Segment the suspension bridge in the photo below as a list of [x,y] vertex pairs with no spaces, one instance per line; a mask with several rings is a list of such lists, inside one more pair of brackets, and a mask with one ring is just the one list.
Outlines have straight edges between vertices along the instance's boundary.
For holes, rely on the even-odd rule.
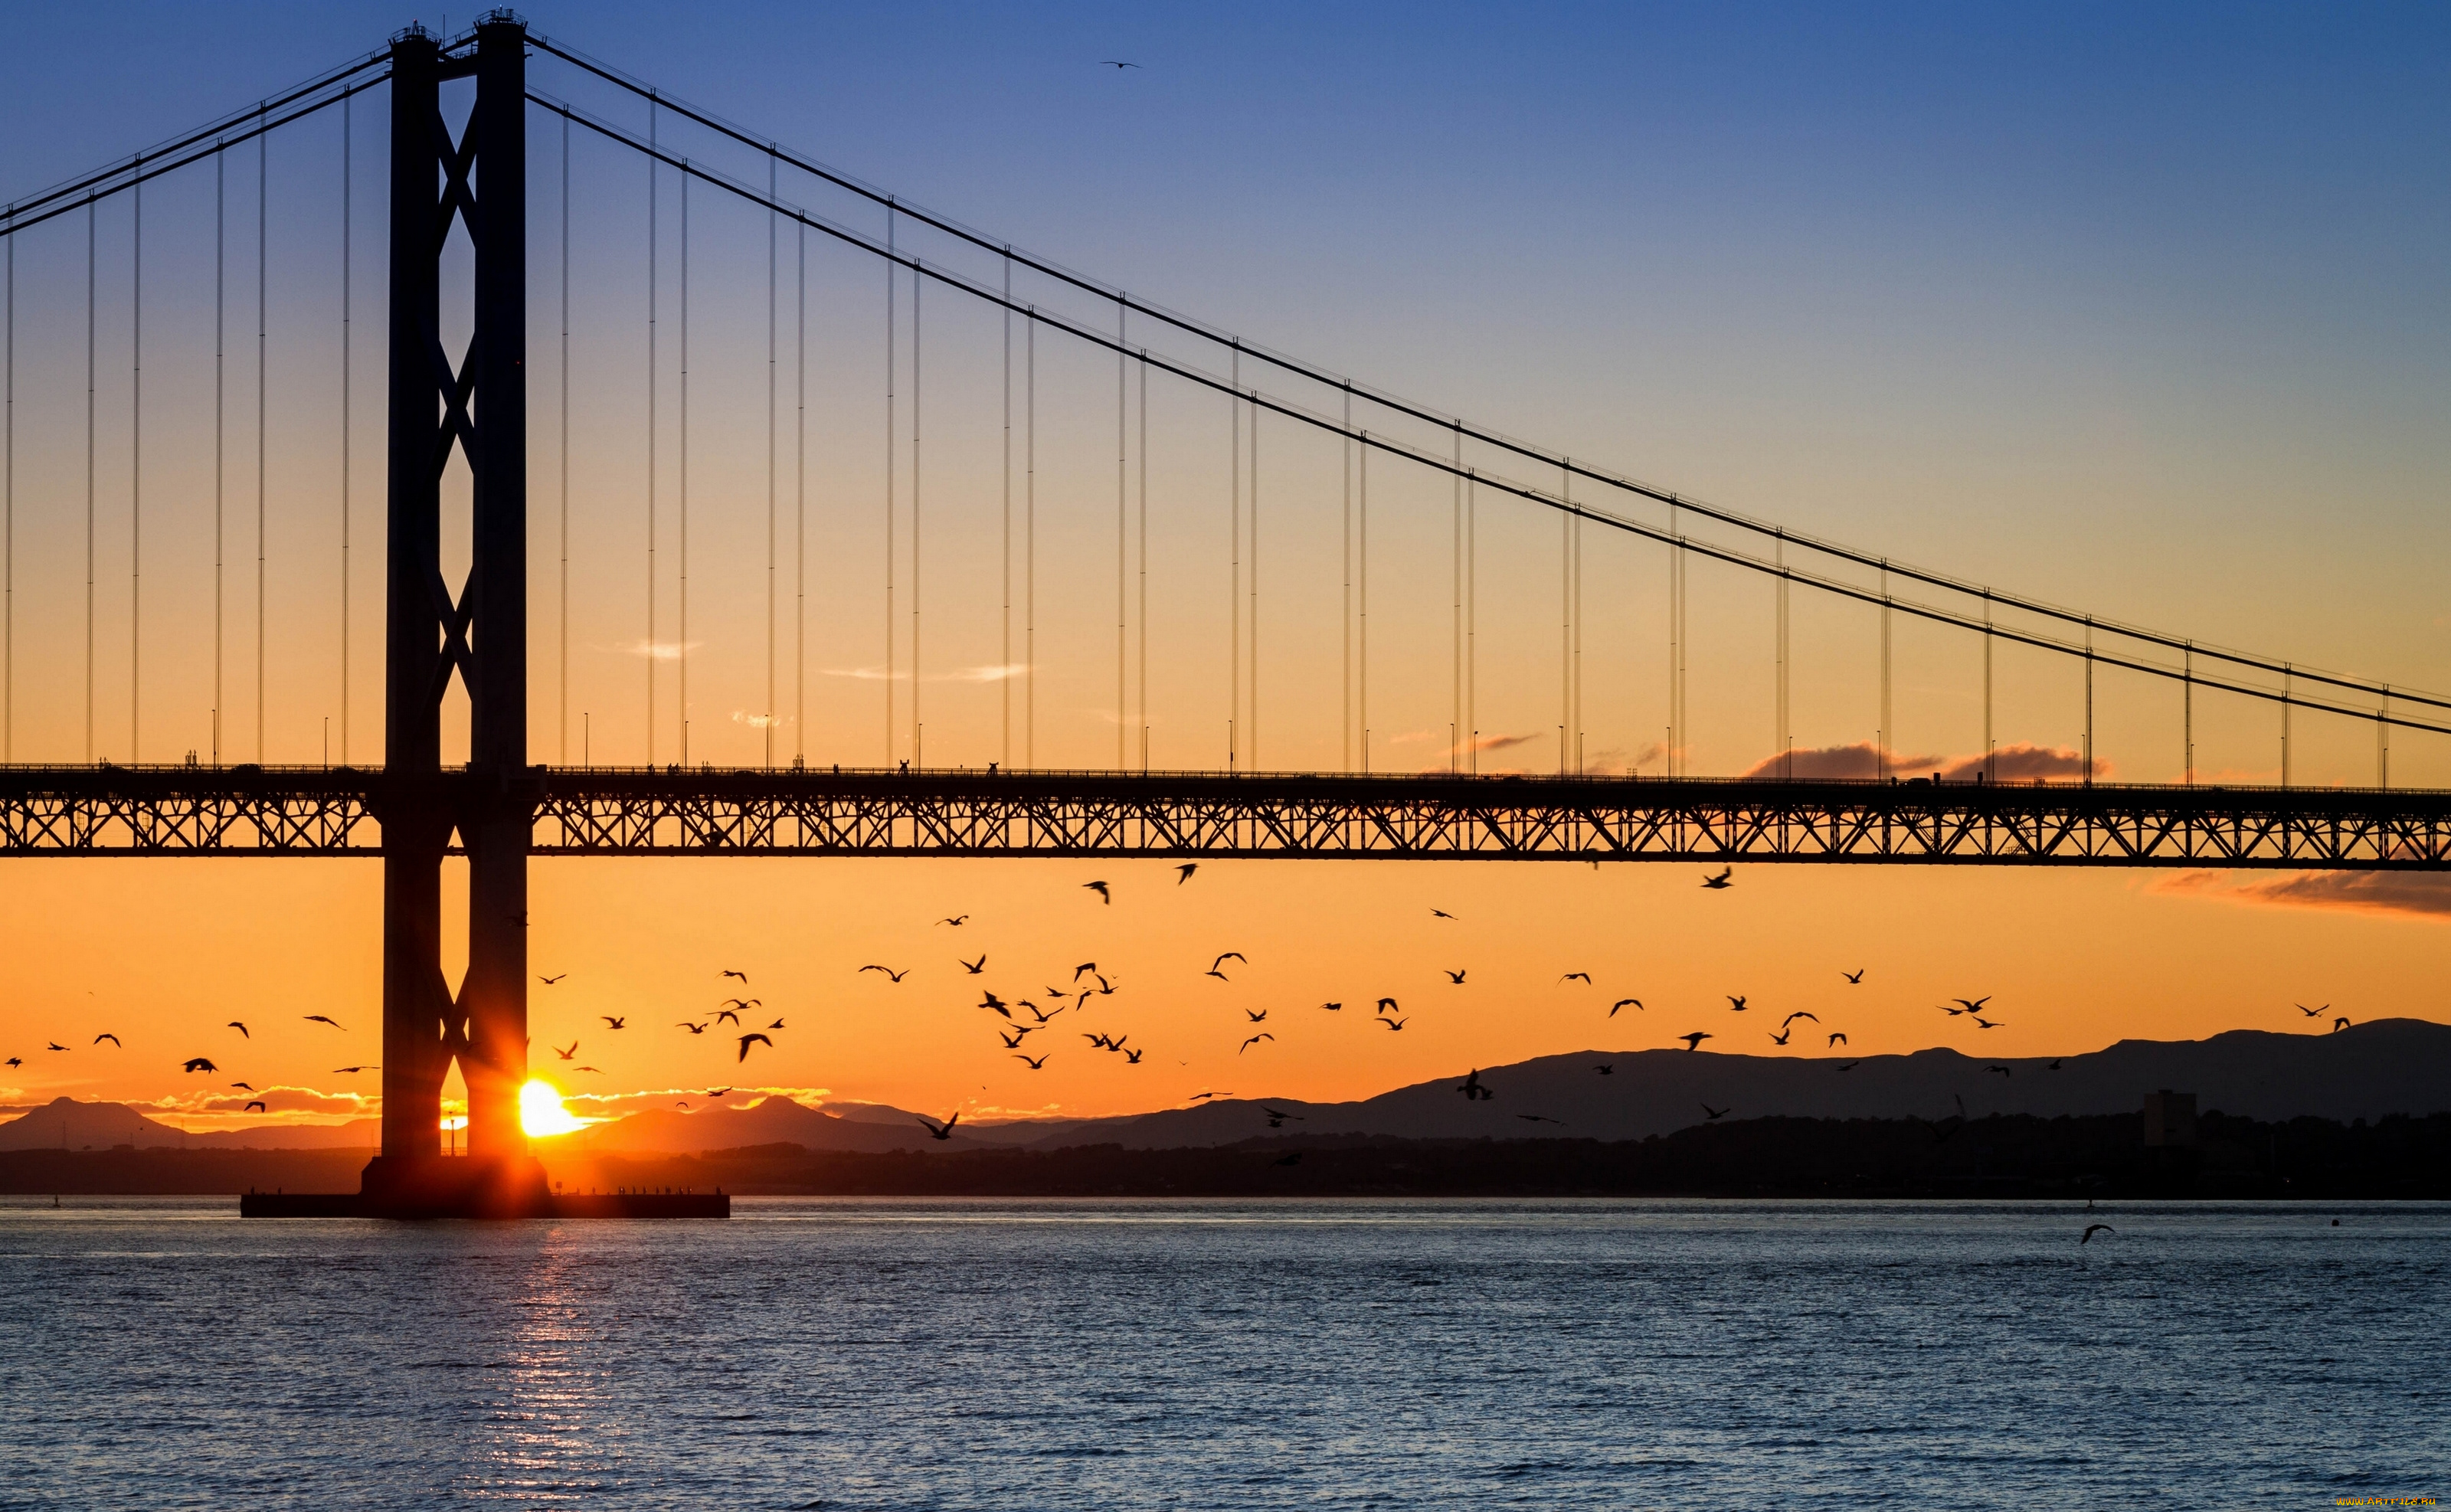
[[[2451,735],[2451,700],[2049,604],[1811,537],[1570,458],[1262,346],[920,208],[493,12],[451,39],[414,27],[344,67],[0,211],[7,254],[6,610],[0,613],[0,855],[380,856],[384,874],[382,1155],[366,1173],[369,1211],[544,1210],[516,1109],[526,1070],[527,864],[530,855],[1012,855],[2440,869],[2451,858],[2451,794],[2390,784],[2392,734]],[[1696,569],[1770,589],[1769,743],[1739,770],[1697,774],[1690,688]],[[618,415],[593,424],[572,396],[611,372],[610,296],[574,304],[574,267],[608,266],[610,233],[573,232],[574,140],[642,172],[637,269],[606,274],[638,318],[644,358]],[[339,121],[336,264],[274,313],[271,144]],[[1900,756],[1893,646],[1904,630],[1956,638],[1980,659],[1980,741],[1957,759]],[[1863,737],[1796,749],[1796,595],[1873,629]],[[2180,708],[2179,782],[2113,784],[2095,750],[2097,679],[2167,688]],[[2199,782],[2198,705],[2271,714],[2278,782]],[[2068,739],[1999,737],[2003,666],[2083,700]],[[381,364],[381,528],[363,528],[352,464],[358,367]],[[1504,574],[1483,651],[1483,559],[1546,532],[1555,594],[1530,609]],[[336,359],[302,389],[323,420],[277,413],[267,376],[276,323]],[[2293,781],[2315,728],[2373,732],[2371,785]],[[327,515],[274,502],[270,457],[308,450],[337,462]],[[384,215],[359,230],[357,97],[381,90]],[[616,619],[638,633],[618,712],[571,655]],[[441,970],[441,867],[468,864],[467,972],[456,990]],[[735,294],[764,269],[764,318],[727,383],[706,355],[743,324],[697,258]],[[1637,703],[1623,617],[1635,552],[1657,593]],[[469,1086],[469,1161],[439,1160],[440,1095],[455,1061]],[[874,500],[856,592],[826,521],[855,490]],[[382,336],[359,355],[357,262],[382,247]],[[320,586],[297,590],[268,565],[309,516]],[[231,169],[241,188],[239,386],[230,385]],[[1483,700],[1518,733],[1532,686],[1555,693],[1550,735],[1490,732]],[[123,295],[102,293],[104,207],[126,225]],[[1548,747],[1555,768],[1483,771],[1483,756]],[[165,396],[209,381],[208,437]],[[848,331],[854,305],[882,363],[856,373]],[[103,378],[104,327],[127,351],[126,385]],[[1436,754],[1419,770],[1383,769],[1401,740]],[[1615,691],[1587,700],[1587,637]],[[603,495],[636,499],[635,528],[607,523]],[[193,325],[210,266],[210,363]],[[1587,555],[1602,555],[1608,593],[1586,602]],[[813,421],[820,540],[810,553]],[[2010,699],[2010,721],[2042,722],[2031,694]],[[600,102],[549,93],[539,68]],[[1317,771],[1265,764],[1290,748]]]

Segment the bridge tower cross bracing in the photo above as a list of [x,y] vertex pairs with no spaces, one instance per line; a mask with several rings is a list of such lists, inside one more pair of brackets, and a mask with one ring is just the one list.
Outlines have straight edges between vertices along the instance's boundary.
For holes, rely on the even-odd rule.
[[[526,1076],[527,861],[539,778],[526,763],[525,29],[512,14],[495,10],[479,22],[474,54],[443,58],[436,39],[415,28],[393,42],[386,651],[387,754],[381,803],[384,858],[382,1152],[366,1175],[366,1192],[401,1204],[522,1209],[543,1198],[543,1179],[520,1131],[519,1096]],[[465,357],[454,365],[440,339],[441,253],[456,219],[474,244],[473,332]],[[471,574],[456,597],[440,570],[441,481],[455,444],[472,472]],[[441,955],[441,868],[454,830],[468,856],[468,969],[456,995],[443,977]],[[469,696],[471,721],[466,776],[446,785],[441,769],[440,707],[455,671]],[[455,1059],[469,1089],[467,1161],[441,1162],[441,1089]],[[473,75],[477,103],[456,143],[440,111],[440,84]]]

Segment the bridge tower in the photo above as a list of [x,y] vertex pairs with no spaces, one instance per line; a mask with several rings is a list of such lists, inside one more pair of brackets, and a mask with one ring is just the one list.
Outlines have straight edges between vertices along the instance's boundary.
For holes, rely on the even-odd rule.
[[[379,1210],[511,1214],[542,1209],[549,1196],[520,1127],[519,1099],[527,1066],[527,857],[538,782],[526,754],[525,28],[516,15],[497,10],[479,21],[474,53],[443,58],[435,37],[415,27],[393,39],[391,83],[385,776],[377,807],[384,839],[382,1149],[364,1176],[364,1197]],[[472,472],[472,571],[456,596],[440,570],[441,480],[455,446]],[[472,341],[457,363],[444,349],[440,326],[442,251],[456,221],[474,244]],[[467,973],[455,995],[441,962],[441,868],[455,830],[469,858]],[[470,746],[465,773],[443,775],[440,710],[455,672],[471,702]],[[441,1155],[441,1090],[455,1059],[469,1089],[467,1160]],[[474,76],[476,107],[455,143],[440,110],[441,83]]]

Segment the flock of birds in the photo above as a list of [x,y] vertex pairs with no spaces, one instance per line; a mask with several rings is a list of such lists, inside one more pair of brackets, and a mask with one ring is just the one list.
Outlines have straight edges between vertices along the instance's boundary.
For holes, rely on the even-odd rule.
[[[988,986],[975,1009],[997,1016],[990,1028],[1005,1050],[1033,1072],[1045,1070],[1056,1051],[1029,1044],[1031,1036],[1056,1029],[1056,1020],[1068,1013],[1084,1026],[1095,1001],[1118,995],[1121,987],[1093,958],[1074,965],[1066,982],[1009,1000]],[[713,1033],[732,1041],[735,1065],[744,1065],[753,1048],[775,1049],[775,1034],[787,1031],[784,1016],[758,1027],[743,1015],[762,1016],[763,999],[749,995],[748,972],[724,967],[718,980],[738,983],[738,994],[724,998],[705,1018],[683,1018],[674,1026],[695,1039]],[[1131,1044],[1131,1033],[1082,1027],[1079,1035],[1092,1050],[1118,1057],[1121,1065],[1141,1066],[1151,1047]],[[1831,1051],[1850,1043],[1846,1031],[1830,1029],[1809,1009],[1789,1012],[1767,1037],[1775,1047],[1790,1047],[1798,1021],[1810,1022]],[[1276,1042],[1269,1008],[1245,1008],[1236,1056]],[[1938,1005],[1951,1018],[1966,1018],[1980,1031],[2007,1027],[1989,1015],[1990,994]],[[1378,996],[1370,1021],[1392,1032],[1402,1032],[1415,1018],[1393,994]],[[1230,984],[1235,978],[1226,966],[1247,967],[1249,958],[1240,950],[1219,952],[1200,976]],[[860,966],[854,975],[876,974],[896,988],[912,975],[912,969],[873,962]],[[193,1055],[181,1061],[185,1074],[220,1074],[222,1068],[210,1055]],[[1493,1098],[1476,1068],[1458,1090],[1470,1101]],[[954,956],[967,978],[987,975],[990,954],[982,951],[975,958]],[[1625,1009],[1648,1011],[1641,998],[1622,995],[1608,1003],[1603,1019],[1613,1019]],[[1672,1036],[1691,1052],[1720,1035],[1706,1029]],[[933,1139],[950,1140],[959,1112],[941,1120],[921,1118]],[[1705,891],[1727,891],[1734,883],[1733,867],[1724,867],[1700,881]],[[1079,885],[1111,907],[1114,890],[1108,881],[1098,878]],[[1440,968],[1449,987],[1466,988],[1471,968]],[[575,1063],[582,1041],[575,1037],[567,1048],[547,1043],[560,1063]],[[1563,972],[1557,983],[1597,987],[1590,971]],[[1729,1011],[1739,1015],[1754,1010],[1748,994],[1728,993]],[[304,1021],[346,1033],[336,1018],[320,1013],[302,1015]],[[1201,863],[1177,864],[1177,888],[1191,882]],[[608,1033],[626,1031],[628,1016],[598,1015]],[[960,930],[970,922],[970,913],[939,917],[933,925]],[[90,1042],[125,1049],[119,1034],[105,1030]],[[1848,986],[1863,986],[1867,969],[1839,972]],[[333,1074],[351,1075],[382,1069],[372,1064],[335,1068]],[[2331,1011],[2329,1003],[2313,1009],[2298,1004],[2301,1013],[2317,1019]],[[1298,1115],[1265,1109],[1272,1129]],[[265,1100],[254,1095],[242,1111],[269,1112]],[[233,1020],[225,1026],[252,1043],[249,1026]],[[567,972],[538,978],[549,989],[566,980]],[[1716,1121],[1730,1110],[1704,1106],[1706,1121]],[[2010,1078],[2014,1069],[1994,1063],[1985,1070]],[[1343,1001],[1324,1001],[1319,1011],[1342,1013]],[[1432,907],[1433,918],[1455,922],[1457,914]],[[605,1074],[596,1066],[571,1064],[572,1071]],[[733,1088],[707,1090],[703,1096],[719,1102]],[[2333,1017],[2333,1033],[2351,1027],[2348,1017]],[[1594,1068],[1600,1076],[1614,1074],[1614,1063],[1600,1062]],[[1516,1115],[1537,1124],[1561,1121],[1537,1114]],[[13,1071],[26,1062],[13,1054],[1,1063]],[[48,1041],[47,1051],[66,1054],[70,1047]],[[230,1089],[257,1092],[248,1081],[232,1081]],[[1191,1102],[1233,1094],[1205,1091]],[[1851,1059],[1835,1069],[1850,1071],[1862,1062]],[[2044,1069],[2057,1071],[2063,1060],[2054,1058]]]

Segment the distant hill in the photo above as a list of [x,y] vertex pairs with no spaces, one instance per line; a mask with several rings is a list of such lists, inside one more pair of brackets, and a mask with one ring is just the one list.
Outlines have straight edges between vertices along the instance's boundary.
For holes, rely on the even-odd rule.
[[1043,1137],[1031,1149],[1112,1141],[1136,1149],[1231,1144],[1269,1130],[1264,1108],[1289,1114],[1281,1135],[1359,1134],[1414,1138],[1640,1138],[1705,1123],[1705,1103],[1731,1118],[1938,1118],[1954,1114],[1961,1097],[1967,1113],[2056,1116],[2135,1112],[2145,1093],[2162,1088],[2197,1093],[2197,1108],[2265,1120],[2312,1116],[2342,1120],[2451,1110],[2451,1026],[2406,1018],[2360,1024],[2336,1034],[2234,1031],[2201,1041],[2124,1040],[2101,1051],[2057,1058],[1978,1058],[1943,1048],[1889,1056],[1778,1058],[1671,1050],[1559,1055],[1480,1070],[1492,1099],[1465,1099],[1461,1073],[1350,1103],[1315,1104],[1290,1099],[1236,1100],[1108,1121]]
[[107,1150],[120,1144],[149,1148],[297,1149],[376,1149],[381,1143],[379,1120],[363,1119],[337,1126],[268,1125],[259,1129],[191,1134],[149,1118],[121,1103],[83,1102],[62,1097],[0,1126],[0,1150],[57,1149]]

